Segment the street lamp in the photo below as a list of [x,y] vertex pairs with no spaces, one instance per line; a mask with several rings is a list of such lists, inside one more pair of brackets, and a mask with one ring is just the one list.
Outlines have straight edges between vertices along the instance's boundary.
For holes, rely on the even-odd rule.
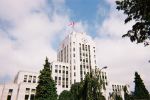
[[107,69],[109,67],[105,66],[99,70],[101,71],[103,69]]

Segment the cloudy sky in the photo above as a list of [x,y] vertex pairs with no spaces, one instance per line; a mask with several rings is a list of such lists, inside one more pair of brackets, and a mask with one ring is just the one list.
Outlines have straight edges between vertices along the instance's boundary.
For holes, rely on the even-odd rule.
[[145,47],[141,44],[131,43],[128,38],[121,38],[122,34],[126,33],[131,26],[134,22],[125,25],[123,20],[127,17],[120,12],[115,9],[115,0],[52,0],[0,0],[0,83],[8,82],[12,81],[17,72],[21,70],[34,71],[38,72],[43,66],[44,60],[47,55],[50,61],[56,60],[56,56],[58,45],[71,30],[71,28],[67,25],[72,21],[76,21],[75,29],[80,32],[85,32],[89,35],[95,40],[97,48],[97,61],[99,67],[108,66],[107,72],[109,80],[114,83],[123,83],[131,85],[131,90],[133,90],[134,72],[138,71],[150,92],[150,77],[149,79],[150,63],[147,62],[150,58],[150,46]]

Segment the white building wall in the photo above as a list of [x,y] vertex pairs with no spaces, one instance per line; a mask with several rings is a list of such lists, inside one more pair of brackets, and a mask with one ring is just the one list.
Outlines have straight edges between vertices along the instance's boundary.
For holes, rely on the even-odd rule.
[[9,90],[12,89],[12,93],[10,94],[11,96],[11,100],[16,100],[17,99],[17,95],[18,85],[16,84],[10,83],[8,84],[4,84],[2,89],[1,100],[7,100],[7,98],[9,94]]
[[57,92],[58,96],[63,90],[69,90],[70,88],[70,67],[68,63],[58,62],[52,62],[52,76],[54,81],[55,79],[57,90]]
[[[92,41],[91,37],[85,34],[86,33],[81,33],[73,32],[67,36],[62,42],[59,47],[57,57],[58,57],[58,61],[62,62],[68,62],[70,65],[70,77],[71,81],[70,84],[74,84],[76,82],[80,82],[81,80],[81,78],[84,79],[85,74],[88,72],[90,72],[90,68],[95,69],[96,63],[95,47],[95,43]],[[82,75],[83,77],[81,77],[81,71],[80,65],[82,65]],[[80,44],[81,46],[81,57],[80,54]],[[85,50],[85,46],[86,46],[88,50],[87,51]],[[89,49],[88,49],[88,45],[91,48]],[[82,61],[80,61],[80,58],[82,58]],[[88,61],[86,64],[86,58]],[[83,48],[83,44],[84,46],[84,51]],[[84,64],[85,66],[85,67],[83,66]],[[87,53],[87,57],[86,56]],[[66,60],[67,57],[67,61]],[[84,59],[84,63],[83,61]]]
[[[25,95],[29,95],[29,96],[28,100],[30,100],[31,94],[35,95],[36,94],[32,92],[33,88],[35,91],[37,84],[38,83],[23,83],[19,85],[18,93],[18,97],[17,100],[25,100]],[[29,92],[26,92],[27,87],[29,90]]]

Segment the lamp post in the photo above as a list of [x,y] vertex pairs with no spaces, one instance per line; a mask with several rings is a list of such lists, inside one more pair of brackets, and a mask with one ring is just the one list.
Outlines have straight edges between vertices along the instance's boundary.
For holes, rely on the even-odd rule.
[[107,69],[109,67],[105,66],[101,68],[100,71],[104,69]]

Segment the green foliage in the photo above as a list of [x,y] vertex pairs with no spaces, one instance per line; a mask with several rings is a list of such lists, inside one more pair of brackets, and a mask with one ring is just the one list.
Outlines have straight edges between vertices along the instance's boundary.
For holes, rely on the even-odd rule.
[[72,96],[71,100],[105,100],[105,97],[102,95],[101,90],[103,85],[102,81],[99,80],[99,76],[95,74],[91,73],[89,75],[88,73],[85,77],[84,81],[80,82],[81,83],[76,83],[71,86],[71,91],[70,89]]
[[118,0],[117,2],[116,0],[117,8],[118,10],[122,10],[125,12],[123,13],[127,15],[127,18],[125,19],[125,23],[127,23],[132,20],[134,20],[136,22],[132,27],[132,29],[127,32],[128,33],[122,36],[124,37],[129,37],[132,42],[135,41],[138,43],[140,43],[144,42],[145,45],[148,45],[149,43],[145,41],[150,39],[150,16],[149,18],[150,14],[150,0]]
[[72,95],[70,91],[65,90],[59,95],[59,99],[57,100],[71,100]]
[[115,99],[116,100],[123,100],[121,96],[116,94]]
[[123,88],[124,92],[124,100],[134,100],[133,97],[133,95],[129,94],[128,93],[127,87],[126,86]]
[[134,95],[135,99],[144,99],[148,100],[149,98],[149,93],[147,89],[146,89],[142,79],[141,79],[140,75],[136,72],[135,73],[135,82],[134,80],[135,84],[135,88]]
[[101,79],[100,81],[100,76],[97,74],[89,73],[91,74],[87,74],[85,77],[84,81],[79,82],[72,85],[70,91],[64,91],[60,94],[59,99],[60,100],[105,100],[105,98],[102,94],[101,90],[103,86],[103,82],[104,83]]
[[101,91],[103,84],[102,80],[100,80],[99,76],[97,74],[89,73],[91,74],[87,74],[83,82],[82,95],[83,93],[82,100],[105,100],[105,98],[102,94]]
[[70,91],[72,95],[72,96],[71,100],[83,100],[81,99],[82,95],[82,91],[83,83],[81,82],[77,83],[76,83],[72,85]]
[[56,85],[53,79],[52,79],[50,67],[51,67],[49,61],[48,63],[48,58],[46,58],[45,62],[44,69],[40,71],[39,79],[38,84],[36,88],[36,92],[35,99],[38,100],[57,100],[57,96]]

